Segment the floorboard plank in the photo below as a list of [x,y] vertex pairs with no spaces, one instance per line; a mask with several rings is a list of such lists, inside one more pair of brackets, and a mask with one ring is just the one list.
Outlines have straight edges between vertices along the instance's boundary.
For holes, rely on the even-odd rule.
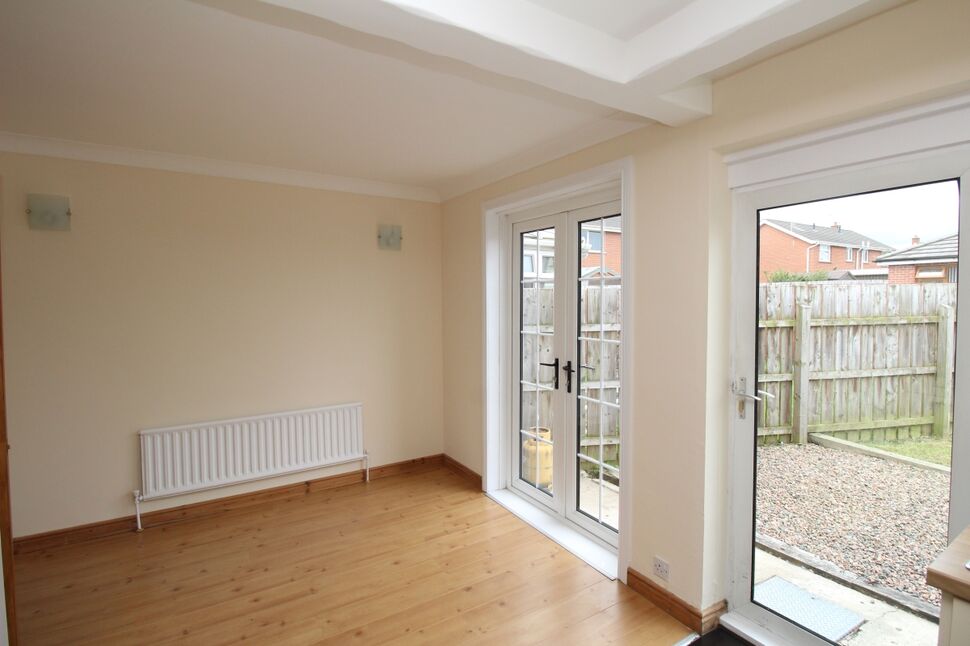
[[449,644],[610,643],[671,644],[690,631],[619,582],[610,581],[502,508],[449,469],[441,468],[277,500],[148,530],[18,555],[15,559],[18,614],[24,644],[157,644],[174,642],[209,645],[244,641],[259,644]]

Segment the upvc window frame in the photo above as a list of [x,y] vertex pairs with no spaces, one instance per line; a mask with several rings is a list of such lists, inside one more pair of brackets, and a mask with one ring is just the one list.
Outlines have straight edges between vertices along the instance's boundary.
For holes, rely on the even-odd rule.
[[597,231],[584,229],[582,233],[582,241],[584,244],[588,242],[590,237],[594,233],[599,235],[599,242],[600,240],[599,248],[593,248],[591,244],[588,250],[591,253],[601,254],[605,247],[605,233],[603,230]]
[[552,259],[554,267],[556,262],[555,254],[552,252],[547,252],[539,251],[538,258],[538,276],[541,278],[553,278],[555,274],[555,270],[551,272],[545,270],[545,261],[548,259]]
[[532,266],[531,271],[523,267],[522,272],[524,276],[533,277],[538,277],[537,268],[537,263],[536,254],[532,253],[527,253],[523,255],[523,259],[529,258],[530,262]]
[[818,250],[818,263],[831,263],[832,246],[828,244],[820,244]]

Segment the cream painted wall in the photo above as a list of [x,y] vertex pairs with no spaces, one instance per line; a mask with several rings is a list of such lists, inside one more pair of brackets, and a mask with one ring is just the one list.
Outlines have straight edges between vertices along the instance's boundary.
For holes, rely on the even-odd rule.
[[[442,452],[441,217],[439,205],[39,157],[0,154],[3,200],[2,242],[4,319],[14,535],[19,536],[132,514],[130,491],[139,485],[137,429],[361,400],[364,404],[366,445],[374,466]],[[29,231],[24,213],[26,192],[63,194],[71,197],[72,232]],[[316,477],[327,470],[151,503],[148,510]],[[405,238],[401,253],[377,250],[377,223],[401,223]]]
[[715,116],[677,130],[654,125],[555,161],[447,202],[443,207],[445,452],[480,472],[483,458],[482,360],[482,202],[629,155],[635,159],[636,279],[636,362],[634,486],[631,566],[649,576],[654,553],[665,557],[671,568],[670,591],[702,608],[724,598],[727,536],[727,422],[729,418],[729,341],[726,326],[730,305],[730,203],[721,153],[970,88],[970,41],[965,34],[970,21],[970,3],[962,0],[917,0],[716,82],[714,89]]

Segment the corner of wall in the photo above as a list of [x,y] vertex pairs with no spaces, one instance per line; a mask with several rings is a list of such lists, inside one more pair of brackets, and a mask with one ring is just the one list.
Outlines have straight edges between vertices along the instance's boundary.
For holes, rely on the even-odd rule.
[[728,534],[728,425],[730,398],[728,394],[731,347],[729,322],[731,303],[731,197],[728,189],[727,170],[719,154],[711,151],[709,181],[708,292],[707,326],[706,419],[704,478],[704,544],[703,551],[701,608],[706,608],[723,600],[726,593],[726,566]]

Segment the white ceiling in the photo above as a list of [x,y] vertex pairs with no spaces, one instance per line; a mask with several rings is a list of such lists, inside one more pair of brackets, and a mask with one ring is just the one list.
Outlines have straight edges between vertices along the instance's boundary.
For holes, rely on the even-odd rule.
[[709,114],[709,75],[787,38],[836,26],[891,4],[895,0],[751,0],[728,11],[711,9],[719,0],[486,0],[33,0],[1,0],[0,5],[0,135],[0,149],[73,150],[72,157],[88,155],[69,143],[26,139],[22,135],[185,156],[197,168],[199,158],[312,175],[361,189],[359,179],[382,184],[378,193],[432,199],[445,198],[657,120],[674,125]]
[[532,3],[622,40],[628,40],[688,5],[692,0],[530,0]]

